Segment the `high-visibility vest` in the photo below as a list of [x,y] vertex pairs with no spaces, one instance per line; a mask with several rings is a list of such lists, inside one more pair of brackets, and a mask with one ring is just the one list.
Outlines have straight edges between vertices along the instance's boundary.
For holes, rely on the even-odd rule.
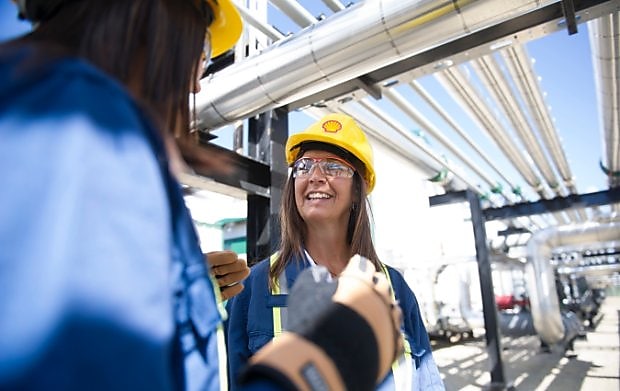
[[[392,372],[395,385],[395,390],[413,390],[413,378],[415,373],[415,369],[411,347],[404,333],[401,333],[404,350],[402,354],[396,359],[392,365]],[[280,336],[286,324],[287,308],[274,306],[272,310],[273,312],[273,325],[274,339]],[[288,284],[286,279],[285,270],[283,270],[271,291],[271,295],[288,295]],[[382,270],[386,277],[391,288],[392,299],[395,300],[395,296],[388,270],[385,265],[381,263]],[[270,266],[272,268],[277,258],[277,253],[273,253],[270,258]]]

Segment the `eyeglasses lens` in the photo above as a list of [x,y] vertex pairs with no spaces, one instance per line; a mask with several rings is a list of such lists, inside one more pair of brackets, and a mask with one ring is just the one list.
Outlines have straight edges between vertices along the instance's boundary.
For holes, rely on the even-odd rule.
[[342,162],[332,158],[322,159],[302,158],[297,160],[293,166],[293,176],[296,178],[301,178],[310,176],[315,165],[318,166],[322,173],[326,176],[334,178],[337,177],[346,177],[344,178],[352,177],[354,173],[353,169]]

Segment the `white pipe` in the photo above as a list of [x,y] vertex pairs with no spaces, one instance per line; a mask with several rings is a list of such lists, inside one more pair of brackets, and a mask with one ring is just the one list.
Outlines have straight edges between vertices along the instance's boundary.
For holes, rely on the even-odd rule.
[[[455,145],[432,123],[399,93],[395,90],[385,89],[382,94],[387,98],[413,120],[423,129],[428,133],[435,138],[447,148],[455,155],[468,167],[487,183],[491,189],[498,184],[484,172],[474,163]],[[510,203],[513,201],[511,196],[502,192],[501,195]]]
[[538,127],[557,169],[570,193],[578,193],[558,135],[541,92],[537,77],[535,74],[525,48],[522,45],[516,44],[501,51],[501,52],[509,71],[513,77],[517,88],[524,99],[527,107],[531,115]]
[[492,56],[488,55],[479,58],[472,61],[472,67],[488,90],[498,103],[504,114],[509,120],[542,175],[551,189],[558,195],[565,195],[562,191],[560,184],[552,168],[544,154],[543,150],[535,135],[534,129],[531,129],[505,77],[499,68],[499,66]]
[[507,136],[505,131],[500,131],[503,127],[485,102],[481,95],[468,81],[466,77],[458,66],[454,66],[438,73],[434,75],[455,100],[461,102],[461,105],[474,121],[478,124],[480,129],[484,131],[504,153],[531,187],[543,198],[547,195],[546,189],[537,174],[526,161],[514,142]]
[[603,165],[608,171],[608,181],[610,187],[620,186],[620,152],[618,148],[620,141],[620,47],[619,39],[620,33],[620,14],[616,12],[602,17],[588,23],[589,33],[595,77],[603,146],[603,157],[601,161]]
[[472,189],[480,194],[481,190],[463,173],[461,169],[440,156],[428,146],[422,142],[420,138],[415,136],[410,132],[401,124],[397,121],[392,116],[385,112],[375,105],[371,105],[366,100],[360,100],[359,104],[391,126],[393,128],[398,131],[398,133],[414,144],[425,153],[425,155],[434,160],[440,167],[444,167],[451,172],[471,189]]
[[243,19],[251,26],[255,28],[261,32],[273,41],[277,41],[285,37],[284,35],[277,30],[272,26],[262,22],[251,13],[248,9],[244,7],[239,5],[237,0],[237,8]]
[[408,84],[425,102],[429,104],[446,123],[465,140],[468,145],[481,156],[482,159],[491,167],[495,174],[502,178],[513,190],[515,186],[505,174],[498,169],[488,156],[455,121],[446,111],[417,81],[413,80]]
[[474,310],[471,301],[471,280],[468,269],[460,270],[461,274],[459,284],[460,291],[459,304],[459,308],[461,315],[472,332],[476,330],[485,328],[484,313],[478,310]]
[[[371,136],[412,162],[418,167],[430,178],[440,172],[446,167],[446,163],[437,158],[435,152],[431,150],[412,134],[395,124],[384,121],[388,116],[377,108],[371,106],[367,103],[363,102],[352,102],[339,107],[338,111],[355,118],[359,125]],[[452,186],[461,190],[469,185],[456,175],[458,180],[454,180]],[[363,110],[363,108],[372,107],[372,109]]]
[[530,296],[530,305],[535,329],[543,340],[549,344],[553,344],[562,340],[566,334],[560,311],[554,275],[554,270],[550,262],[553,249],[564,246],[583,245],[617,241],[620,237],[620,222],[612,222],[603,224],[589,223],[550,228],[535,232],[529,241],[527,247],[528,254],[525,269],[528,282],[528,292]]
[[306,27],[311,25],[317,22],[317,19],[311,14],[295,0],[269,0],[274,5],[293,20],[297,24],[302,27]]
[[336,12],[338,12],[344,9],[345,7],[340,1],[336,0],[323,0],[323,3],[325,3],[331,11]]

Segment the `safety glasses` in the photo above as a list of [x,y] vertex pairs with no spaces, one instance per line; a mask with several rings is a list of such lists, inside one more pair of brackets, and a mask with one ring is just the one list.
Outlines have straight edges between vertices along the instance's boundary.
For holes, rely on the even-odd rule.
[[303,157],[294,162],[292,167],[293,177],[296,178],[305,178],[310,177],[314,167],[318,166],[321,172],[326,176],[331,178],[335,178],[339,177],[344,178],[349,178],[353,176],[355,172],[354,168],[344,160],[332,157],[328,158],[317,158]]

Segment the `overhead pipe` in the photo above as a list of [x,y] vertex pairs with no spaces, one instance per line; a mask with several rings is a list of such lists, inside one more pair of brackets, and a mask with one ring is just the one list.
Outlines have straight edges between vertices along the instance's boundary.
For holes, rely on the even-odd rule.
[[[248,23],[275,41],[284,38],[284,36],[272,27],[259,21],[244,7],[239,7],[244,18],[250,22]],[[294,21],[300,25],[305,25],[315,23],[318,21],[308,14],[310,13],[298,12]],[[326,4],[335,12],[345,8],[339,1],[327,1]],[[294,11],[285,11],[288,9],[281,5],[282,1],[274,2],[274,4],[289,16],[293,17]],[[486,179],[490,183],[494,182],[491,179],[487,178],[485,174],[480,172],[474,165],[473,169],[482,177]],[[421,168],[428,170],[433,170],[432,165],[425,161]],[[330,112],[328,110],[320,109],[314,110],[324,113]],[[370,128],[370,133],[376,135],[374,129]],[[383,141],[387,146],[390,141],[383,140]],[[436,175],[438,170],[436,168],[435,171],[432,175]],[[509,199],[505,194],[504,196]],[[377,137],[381,139],[382,137]]]
[[295,0],[270,0],[270,2],[293,20],[297,24],[302,27],[306,27],[311,25],[317,22],[317,19]]
[[[390,115],[375,105],[371,105],[365,100],[360,100],[358,103],[366,109],[386,123],[399,134],[407,140],[416,145],[416,147],[423,151],[424,155],[429,157],[437,163],[440,167],[444,167],[451,172],[465,184],[469,188],[481,194],[482,192],[477,185],[470,180],[461,170],[460,168],[455,166],[439,155],[423,142],[421,138],[415,136],[403,125],[396,120]],[[496,204],[495,206],[500,206]]]
[[554,269],[550,261],[554,249],[559,247],[580,246],[608,242],[616,242],[620,236],[620,222],[600,223],[588,223],[549,228],[535,232],[527,243],[527,258],[525,270],[528,281],[528,293],[530,297],[530,305],[535,329],[543,341],[549,344],[555,344],[565,339],[565,324],[560,309],[554,275]]
[[[501,51],[502,56],[507,66],[508,72],[514,80],[517,89],[520,93],[529,112],[546,145],[552,160],[569,194],[576,194],[578,191],[559,137],[558,132],[552,120],[543,97],[538,79],[531,64],[531,60],[525,47],[518,43]],[[573,221],[589,221],[584,210],[566,211]],[[562,197],[567,194],[559,193]]]
[[409,86],[430,106],[472,149],[478,153],[485,163],[501,178],[510,186],[513,191],[517,188],[506,175],[502,171],[497,168],[490,158],[471,138],[456,122],[438,102],[415,80],[409,82]]
[[[424,144],[420,138],[415,136],[403,125],[397,121],[393,117],[376,106],[364,100],[339,106],[337,110],[354,118],[367,133],[391,148],[396,150],[407,158],[416,161],[416,165],[425,171],[430,176],[435,174],[444,168],[452,172],[455,177],[453,190],[461,190],[467,187],[482,195],[482,192],[461,170],[445,160],[428,146]],[[531,231],[537,230],[549,226],[543,221],[533,221],[540,216],[530,216],[513,219],[521,226]],[[378,123],[374,120],[368,118],[368,111],[385,124]],[[305,111],[325,113],[325,109],[310,108]],[[494,199],[489,199],[489,203],[495,207],[501,206]],[[361,105],[365,110],[355,109],[353,105]],[[390,131],[396,132],[390,135]],[[491,182],[486,184],[490,186]]]
[[398,0],[379,0],[357,3],[348,8],[304,29],[293,36],[279,41],[259,54],[234,64],[202,80],[202,90],[196,97],[198,118],[197,125],[202,129],[214,129],[230,123],[296,101],[400,60],[450,42],[469,34],[544,7],[559,0],[422,0],[413,2]]
[[[355,118],[357,123],[364,129],[366,133],[396,151],[409,160],[416,162],[416,166],[420,168],[427,177],[431,178],[443,170],[452,168],[449,164],[443,160],[431,149],[423,143],[420,138],[416,137],[403,127],[396,123],[385,113],[378,108],[365,102],[361,101],[348,103],[339,107],[338,111]],[[455,171],[455,177],[448,188],[452,187],[456,190],[461,190],[474,185],[457,169],[453,168]]]
[[512,76],[516,86],[524,100],[527,108],[538,127],[552,159],[563,180],[565,185],[571,194],[578,193],[573,176],[571,172],[559,138],[558,133],[553,123],[539,86],[538,79],[533,70],[530,59],[525,48],[518,43],[504,49],[500,52],[505,61],[509,72]]
[[620,152],[618,148],[620,141],[620,45],[620,13],[616,12],[588,22],[589,35],[595,79],[601,128],[603,151],[603,157],[601,161],[601,165],[608,177],[608,182],[610,187],[620,186]]
[[[556,196],[565,196],[566,194],[555,174],[545,155],[541,146],[534,135],[534,130],[531,129],[518,103],[511,90],[507,81],[496,62],[492,56],[487,55],[474,60],[471,63],[474,71],[493,98],[499,103],[499,107],[510,123],[532,159],[535,166],[542,175],[548,185]],[[558,221],[564,224],[569,223],[571,219],[565,219],[565,214],[570,215],[573,213],[567,212],[557,212],[552,214]],[[579,216],[571,216],[573,221],[579,221]],[[546,199],[549,199],[549,193],[545,193]],[[501,132],[501,128],[495,130]]]
[[[481,178],[485,181],[490,188],[497,187],[498,183],[491,178],[474,163],[455,145],[432,123],[399,93],[395,90],[385,89],[382,94],[412,119],[423,129],[447,148],[468,167]],[[505,198],[508,203],[512,203],[512,196],[501,191],[500,194]]]
[[564,196],[561,186],[552,168],[544,154],[542,147],[535,136],[534,129],[530,129],[528,122],[519,106],[517,101],[511,90],[508,82],[494,58],[490,55],[486,55],[471,61],[472,68],[486,87],[490,94],[494,97],[503,113],[509,120],[520,139],[549,186],[557,195]]
[[453,66],[435,74],[435,76],[453,98],[461,103],[461,105],[474,121],[479,124],[480,129],[486,133],[504,153],[531,187],[535,190],[538,195],[543,198],[547,198],[548,194],[547,190],[537,174],[532,168],[515,145],[514,140],[508,137],[504,131],[499,131],[503,127],[492,112],[478,91],[471,86],[466,77],[458,66]]
[[323,2],[330,10],[334,12],[338,12],[344,9],[345,7],[340,1],[336,0],[323,0]]
[[246,23],[255,28],[273,41],[277,41],[285,37],[284,35],[272,26],[262,22],[249,10],[246,7],[237,5],[237,9]]

